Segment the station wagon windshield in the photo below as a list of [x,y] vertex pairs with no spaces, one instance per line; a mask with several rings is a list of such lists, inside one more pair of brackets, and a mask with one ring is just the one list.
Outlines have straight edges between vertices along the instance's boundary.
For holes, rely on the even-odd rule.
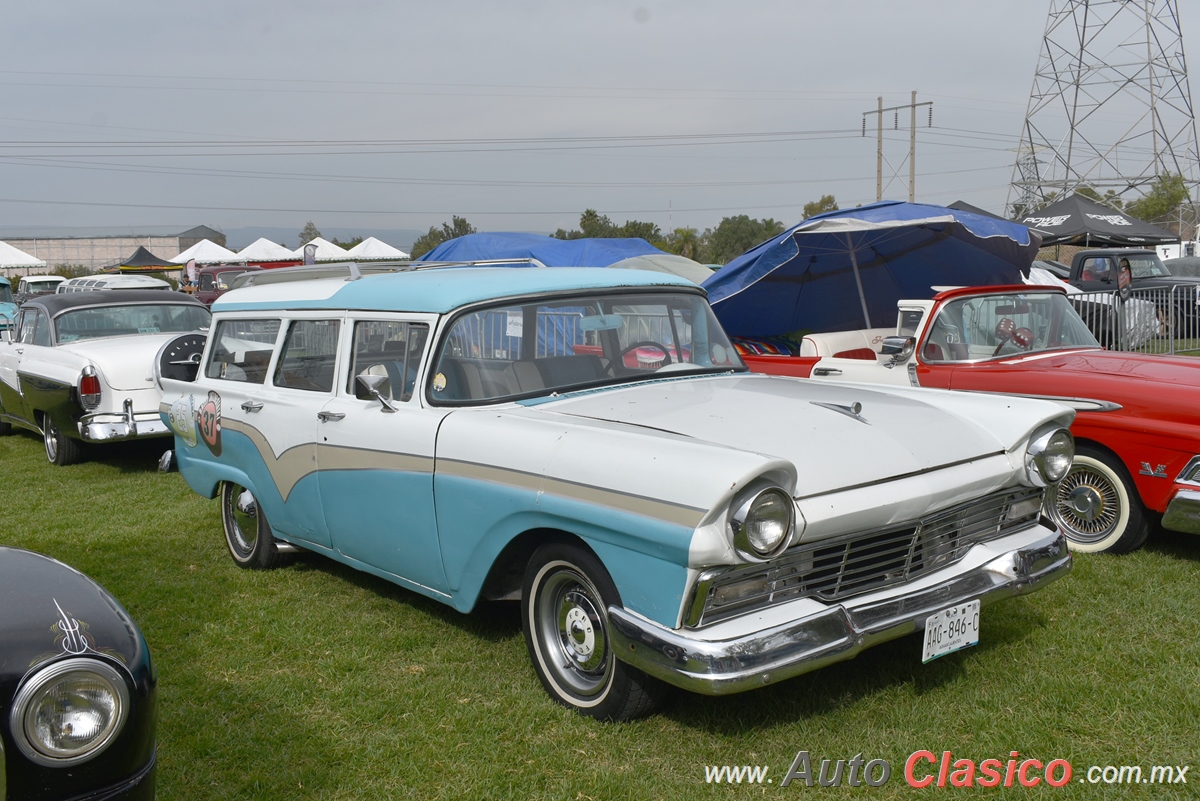
[[428,396],[432,402],[456,404],[489,402],[558,393],[607,384],[624,383],[663,375],[746,370],[704,298],[694,293],[632,294],[610,293],[494,306],[470,311],[457,317],[442,339],[428,384]]
[[991,294],[954,299],[942,305],[922,348],[922,356],[925,362],[974,361],[1058,349],[1081,347],[1101,347],[1065,296],[1057,293],[1023,294]]
[[130,304],[75,309],[59,314],[54,320],[57,342],[62,343],[95,338],[160,333],[184,333],[209,327],[211,314],[204,308],[194,304]]

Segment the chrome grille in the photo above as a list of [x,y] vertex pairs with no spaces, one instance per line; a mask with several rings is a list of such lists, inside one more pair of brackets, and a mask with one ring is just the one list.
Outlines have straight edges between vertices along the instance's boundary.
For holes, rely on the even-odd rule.
[[881,529],[794,546],[772,562],[729,569],[700,581],[688,625],[700,626],[806,596],[831,602],[903,583],[944,567],[962,558],[972,545],[994,539],[1030,524],[1040,516],[1042,490],[1024,488],[996,493],[917,520]]

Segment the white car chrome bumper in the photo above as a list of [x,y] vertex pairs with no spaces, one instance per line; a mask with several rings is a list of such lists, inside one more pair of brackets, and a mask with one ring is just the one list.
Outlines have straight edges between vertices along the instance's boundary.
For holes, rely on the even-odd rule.
[[[855,606],[853,600],[796,620],[722,640],[703,640],[702,630],[668,629],[613,605],[608,609],[615,651],[618,658],[673,685],[706,695],[732,694],[786,679],[854,656],[867,647],[922,629],[927,618],[940,610],[975,599],[983,605],[1031,591],[1067,573],[1072,563],[1064,535],[1039,525],[1011,537],[1024,537],[1024,544],[971,569],[960,572],[936,584],[874,602]],[[1004,540],[987,543],[994,547]]]
[[87,442],[104,442],[149,437],[169,436],[171,432],[169,428],[163,421],[157,409],[152,412],[134,412],[131,401],[126,399],[123,412],[101,412],[84,415],[79,422],[78,427],[81,438]]

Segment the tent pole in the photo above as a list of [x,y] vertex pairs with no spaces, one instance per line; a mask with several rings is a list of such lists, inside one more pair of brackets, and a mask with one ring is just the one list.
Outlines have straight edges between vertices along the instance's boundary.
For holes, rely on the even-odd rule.
[[862,309],[864,316],[865,328],[869,329],[872,327],[863,287],[851,234],[847,233],[846,236],[847,247],[853,270]]

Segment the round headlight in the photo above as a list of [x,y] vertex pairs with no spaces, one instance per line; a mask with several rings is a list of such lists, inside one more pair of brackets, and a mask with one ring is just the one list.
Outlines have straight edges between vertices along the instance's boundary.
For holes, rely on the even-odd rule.
[[1040,432],[1032,438],[1026,454],[1025,467],[1027,476],[1033,486],[1044,487],[1061,481],[1066,475],[1072,465],[1075,450],[1073,437],[1069,430],[1062,428],[1055,428]]
[[95,757],[107,747],[121,730],[128,715],[129,697],[125,681],[115,669],[102,662],[87,658],[75,658],[56,663],[37,673],[22,686],[14,701],[10,721],[15,744],[33,762],[48,766],[65,766],[79,763]]
[[793,503],[788,494],[779,488],[768,488],[750,496],[735,511],[730,522],[734,546],[745,555],[757,559],[765,559],[776,555],[786,547],[793,525]]

